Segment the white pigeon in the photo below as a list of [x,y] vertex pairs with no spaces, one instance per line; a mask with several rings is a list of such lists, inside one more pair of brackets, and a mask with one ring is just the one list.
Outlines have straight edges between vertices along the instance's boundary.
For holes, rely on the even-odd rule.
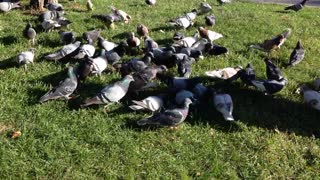
[[95,51],[95,47],[93,45],[87,44],[83,44],[85,45],[80,46],[78,54],[73,57],[76,59],[82,59],[86,56],[91,57],[94,55]]
[[229,67],[221,69],[210,71],[206,71],[205,74],[206,75],[214,78],[223,79],[225,80],[230,78],[237,74],[242,68],[241,66],[238,66],[234,67]]
[[315,80],[314,84],[315,90],[319,91],[320,89],[320,78],[319,78]]
[[33,63],[34,59],[34,53],[35,49],[31,48],[33,49],[29,49],[28,51],[22,52],[18,55],[16,59],[17,61],[20,65],[24,65],[25,69],[27,68],[27,64]]
[[222,38],[223,36],[222,34],[209,30],[202,27],[200,27],[199,26],[198,31],[201,37],[207,39],[211,42],[218,39]]
[[233,102],[231,96],[229,94],[225,94],[223,93],[221,94],[214,94],[213,101],[214,99],[214,105],[217,110],[222,114],[225,120],[230,121],[234,121],[233,114],[232,116],[233,108]]
[[198,33],[195,33],[193,37],[184,37],[183,39],[179,40],[175,40],[175,43],[174,41],[173,46],[177,46],[184,47],[184,48],[191,47],[198,41],[200,37]]
[[309,106],[315,109],[320,111],[320,93],[311,89],[307,85],[303,84],[298,88],[296,92],[302,94],[303,94],[303,98],[304,98],[303,102],[307,104]]
[[20,4],[20,2],[13,2],[15,3],[11,2],[0,2],[0,11],[7,12],[14,8],[17,8],[21,7]]
[[193,10],[185,15],[169,21],[170,26],[171,25],[185,29],[193,25],[193,20],[196,18],[197,14],[197,10],[193,9],[195,10]]
[[140,101],[133,100],[131,101],[135,104],[134,105],[129,106],[129,108],[136,111],[139,110],[149,110],[153,112],[160,111],[163,106],[164,103],[162,97],[160,96],[150,96]]
[[87,0],[86,5],[88,11],[92,11],[93,9],[93,2],[92,4],[91,0]]
[[81,42],[79,41],[74,42],[76,43],[66,45],[62,47],[63,48],[53,53],[46,56],[45,55],[45,59],[50,60],[59,60],[70,54],[80,47]]

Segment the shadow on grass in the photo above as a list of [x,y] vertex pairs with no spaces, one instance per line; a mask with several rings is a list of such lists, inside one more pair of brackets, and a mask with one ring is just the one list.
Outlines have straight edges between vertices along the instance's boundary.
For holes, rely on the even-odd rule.
[[168,26],[162,26],[150,29],[152,30],[150,31],[161,31],[159,30],[165,31],[180,30],[182,29],[176,28],[177,27],[166,25]]
[[0,43],[6,46],[16,43],[18,40],[16,37],[9,35],[11,36],[1,37],[0,39]]
[[273,12],[278,13],[286,14],[290,13],[292,12],[288,11],[282,10],[278,10]]
[[0,61],[0,69],[4,70],[7,69],[15,67],[19,67],[19,66],[15,59],[16,59],[16,57],[13,57]]

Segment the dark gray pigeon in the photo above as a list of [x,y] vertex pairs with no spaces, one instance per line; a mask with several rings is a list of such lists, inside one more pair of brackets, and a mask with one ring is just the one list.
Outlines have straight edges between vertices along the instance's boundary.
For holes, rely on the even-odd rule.
[[68,31],[59,31],[60,38],[61,42],[65,43],[63,44],[68,44],[73,43],[76,39],[76,34],[74,32]]
[[83,108],[91,105],[98,104],[107,104],[107,105],[114,102],[117,102],[123,98],[127,93],[129,86],[132,81],[134,81],[133,77],[130,75],[128,75],[121,80],[107,86],[101,90],[98,94],[93,97],[86,100],[84,102],[81,106]]
[[125,55],[126,51],[126,48],[129,46],[124,42],[120,42],[118,46],[109,51],[108,50],[105,54],[107,60],[109,64],[113,65],[118,62],[119,62],[121,58]]
[[170,89],[176,90],[185,89],[193,89],[197,84],[201,83],[204,79],[201,77],[186,78],[184,77],[174,77],[166,75],[160,74],[158,74],[157,77],[160,81],[166,84],[169,88]]
[[63,17],[64,13],[64,11],[46,11],[39,15],[39,18],[38,18],[40,22],[43,22],[45,20],[57,20],[61,17]]
[[205,46],[205,49],[204,50],[207,54],[216,56],[224,54],[228,54],[228,49],[225,47],[209,42],[209,44],[208,42]]
[[200,5],[200,14],[204,14],[208,13],[212,11],[212,7],[207,3],[205,2],[201,2]]
[[256,78],[255,72],[251,64],[249,63],[246,67],[245,69],[238,71],[238,76],[239,74],[240,78],[244,83],[244,84],[249,85],[253,85],[252,82],[252,81],[257,79]]
[[294,66],[301,62],[304,58],[305,54],[305,51],[302,46],[300,41],[298,41],[296,46],[294,50],[293,51],[290,56],[289,65]]
[[88,31],[84,33],[83,32],[83,37],[88,43],[89,44],[93,45],[94,42],[98,40],[98,36],[99,38],[102,31],[101,29],[97,29],[99,30],[94,30]]
[[180,53],[186,54],[188,56],[193,58],[197,60],[199,59],[203,59],[204,58],[201,50],[193,48],[185,48],[181,49]]
[[214,26],[215,24],[215,19],[216,19],[214,15],[208,15],[206,16],[205,17],[205,24],[208,26]]
[[59,60],[72,53],[79,48],[81,43],[80,41],[76,41],[75,43],[71,44],[70,44],[63,46],[63,48],[53,53],[46,56],[45,55],[45,59],[50,60]]
[[188,98],[187,98],[184,103],[183,107],[181,108],[177,108],[166,110],[165,111],[161,113],[157,113],[151,117],[139,120],[137,123],[139,126],[149,125],[162,126],[177,126],[183,122],[185,122],[184,121],[188,115],[189,111],[189,106],[192,102],[192,100]]
[[62,97],[68,100],[70,98],[69,96],[76,90],[78,83],[78,78],[76,74],[76,69],[72,67],[69,67],[68,70],[68,76],[65,80],[60,82],[58,86],[55,87],[48,92],[40,98],[39,102],[42,103],[49,100],[54,99],[62,98]]
[[136,58],[132,59],[131,60],[120,64],[116,64],[115,66],[121,74],[122,78],[123,77],[133,72],[139,72],[143,70],[148,67],[148,66],[151,62],[152,58],[152,54],[148,53],[141,59]]
[[31,40],[32,41],[32,45],[36,44],[35,43],[36,32],[34,28],[32,28],[32,24],[30,22],[28,23],[27,24],[24,30],[23,31],[23,36]]
[[46,8],[50,11],[63,11],[64,9],[62,5],[63,4],[55,3],[48,3],[47,5],[46,3]]
[[304,7],[305,3],[309,0],[304,0],[296,4],[286,7],[285,8],[284,10],[292,10],[297,12],[298,11],[300,10]]
[[268,80],[276,80],[278,81],[284,78],[281,71],[269,58],[265,58],[264,60],[266,65],[266,73]]
[[288,82],[287,79],[283,78],[283,79],[279,81],[275,80],[253,80],[251,81],[254,86],[260,91],[264,92],[267,95],[271,95],[280,91],[281,91]]
[[184,57],[183,60],[178,63],[178,72],[181,78],[182,77],[189,78],[192,72],[192,63],[196,62],[195,61],[195,59],[191,57]]

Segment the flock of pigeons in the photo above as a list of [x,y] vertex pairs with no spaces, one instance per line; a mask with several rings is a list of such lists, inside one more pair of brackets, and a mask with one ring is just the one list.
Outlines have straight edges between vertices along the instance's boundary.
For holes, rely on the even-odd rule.
[[[252,64],[248,64],[244,69],[240,66],[232,67],[206,72],[206,76],[190,77],[192,73],[192,65],[202,60],[204,56],[217,56],[229,53],[227,48],[213,43],[217,39],[222,38],[223,35],[203,27],[198,27],[198,31],[193,36],[185,37],[183,33],[177,32],[173,34],[172,44],[161,48],[149,35],[149,30],[144,24],[137,24],[136,33],[130,31],[126,40],[117,43],[106,40],[101,35],[102,29],[93,30],[83,33],[84,44],[77,40],[76,34],[68,31],[59,31],[60,39],[65,45],[57,51],[45,56],[47,61],[64,61],[76,58],[80,63],[68,69],[67,77],[56,86],[40,98],[39,102],[43,103],[49,100],[61,98],[70,99],[79,86],[90,75],[101,75],[108,67],[121,74],[122,78],[114,83],[108,85],[94,96],[83,101],[80,107],[84,108],[93,105],[101,104],[108,105],[119,101],[126,96],[131,97],[143,90],[159,86],[156,79],[165,84],[167,88],[163,93],[147,97],[141,101],[132,100],[133,105],[129,106],[132,110],[145,110],[153,112],[152,116],[138,121],[137,125],[177,126],[187,118],[190,104],[205,103],[213,97],[214,106],[223,116],[226,121],[233,121],[233,103],[230,95],[203,84],[208,81],[230,83],[240,78],[245,85],[252,86],[268,95],[276,93],[282,90],[288,82],[287,78],[283,76],[281,71],[271,60],[268,55],[265,59],[267,80],[257,80]],[[204,23],[209,27],[215,26],[215,16],[210,13],[212,9],[208,3],[202,2],[200,7],[167,22],[177,28],[186,29],[193,25],[194,20],[200,15],[204,15]],[[71,22],[64,17],[64,7],[60,4],[46,4],[47,11],[39,15],[39,20],[44,31],[49,32],[63,26],[68,26]],[[292,32],[290,28],[271,39],[266,40],[259,44],[249,46],[269,53],[280,48]],[[320,79],[317,79],[314,84],[316,90],[312,90],[304,84],[299,87],[297,93],[303,93],[305,103],[320,111],[320,96],[319,92],[320,86]],[[91,16],[107,23],[114,28],[114,23],[120,22],[129,23],[132,17],[124,11],[110,6],[111,14],[96,14]],[[305,52],[299,40],[290,57],[289,65],[294,66],[304,60]],[[34,48],[21,53],[17,57],[17,63],[26,66],[34,61]],[[23,31],[23,35],[31,41],[34,46],[37,33],[30,22]],[[145,54],[140,58],[133,58],[128,61],[121,61],[124,55],[136,55],[141,53]],[[303,0],[299,5],[291,6],[285,9],[300,10],[307,0]],[[179,77],[170,76],[166,71],[176,67]],[[156,0],[146,0],[147,5],[153,6],[156,4]],[[88,10],[93,10],[93,4],[88,0],[87,5]],[[219,0],[221,4],[231,2],[226,0]],[[4,7],[0,2],[0,8],[2,11]],[[15,7],[16,3],[12,3],[10,7]],[[100,50],[96,50],[96,43]],[[143,40],[143,49],[141,44]]]

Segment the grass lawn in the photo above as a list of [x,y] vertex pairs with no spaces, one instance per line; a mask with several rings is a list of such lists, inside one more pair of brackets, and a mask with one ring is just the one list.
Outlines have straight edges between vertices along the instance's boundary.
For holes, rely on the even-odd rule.
[[[224,6],[213,6],[213,13],[217,18],[216,26],[212,29],[226,36],[215,42],[229,48],[230,52],[228,56],[208,57],[194,65],[192,76],[203,75],[205,71],[226,67],[240,65],[245,66],[249,61],[253,65],[259,78],[265,79],[264,53],[247,48],[250,44],[254,44],[270,38],[288,28],[292,28],[292,34],[279,51],[273,52],[272,56],[290,82],[281,92],[273,96],[266,96],[256,90],[245,87],[238,80],[232,87],[224,89],[234,98],[234,115],[237,121],[231,124],[225,122],[220,114],[214,108],[211,99],[205,107],[193,109],[186,121],[178,130],[140,128],[135,125],[136,121],[148,115],[140,112],[133,112],[127,107],[131,101],[125,100],[120,104],[110,106],[109,114],[104,113],[102,106],[85,109],[78,109],[78,104],[84,99],[93,95],[110,82],[120,78],[118,74],[107,72],[101,77],[89,77],[78,92],[79,98],[67,102],[62,100],[52,101],[42,104],[38,103],[39,98],[54,85],[66,77],[63,71],[70,64],[49,62],[44,60],[43,56],[60,48],[58,32],[43,33],[39,32],[36,41],[36,54],[35,63],[29,66],[27,71],[16,65],[15,56],[30,47],[28,42],[21,34],[27,22],[38,23],[36,16],[24,11],[16,10],[0,15],[0,179],[100,179],[153,179],[157,178],[168,179],[207,178],[227,179],[320,179],[320,113],[301,104],[302,98],[294,92],[300,83],[311,82],[320,75],[319,55],[320,51],[320,9],[308,7],[297,13],[282,13],[284,5],[260,4],[235,2]],[[123,32],[135,31],[137,23],[143,23],[151,29],[151,37],[163,45],[169,42],[175,30],[167,28],[166,21],[199,6],[201,0],[159,0],[156,6],[151,8],[145,5],[143,0],[101,0],[93,1],[95,8],[93,12],[85,12],[85,0],[79,0],[74,2],[63,0],[67,18],[74,22],[69,26],[80,38],[83,32],[95,28],[104,28],[102,36],[116,42],[123,40]],[[124,10],[132,16],[132,20],[128,25],[116,24],[115,30],[106,28],[103,22],[90,18],[93,13],[109,13],[109,4]],[[301,63],[291,69],[284,67],[299,38],[306,50],[306,57]],[[199,26],[204,26],[204,16],[198,16],[194,27],[188,29],[185,33],[191,36]],[[13,140],[8,134],[13,130],[21,130],[22,136]],[[214,0],[207,0],[212,6],[218,3]]]

